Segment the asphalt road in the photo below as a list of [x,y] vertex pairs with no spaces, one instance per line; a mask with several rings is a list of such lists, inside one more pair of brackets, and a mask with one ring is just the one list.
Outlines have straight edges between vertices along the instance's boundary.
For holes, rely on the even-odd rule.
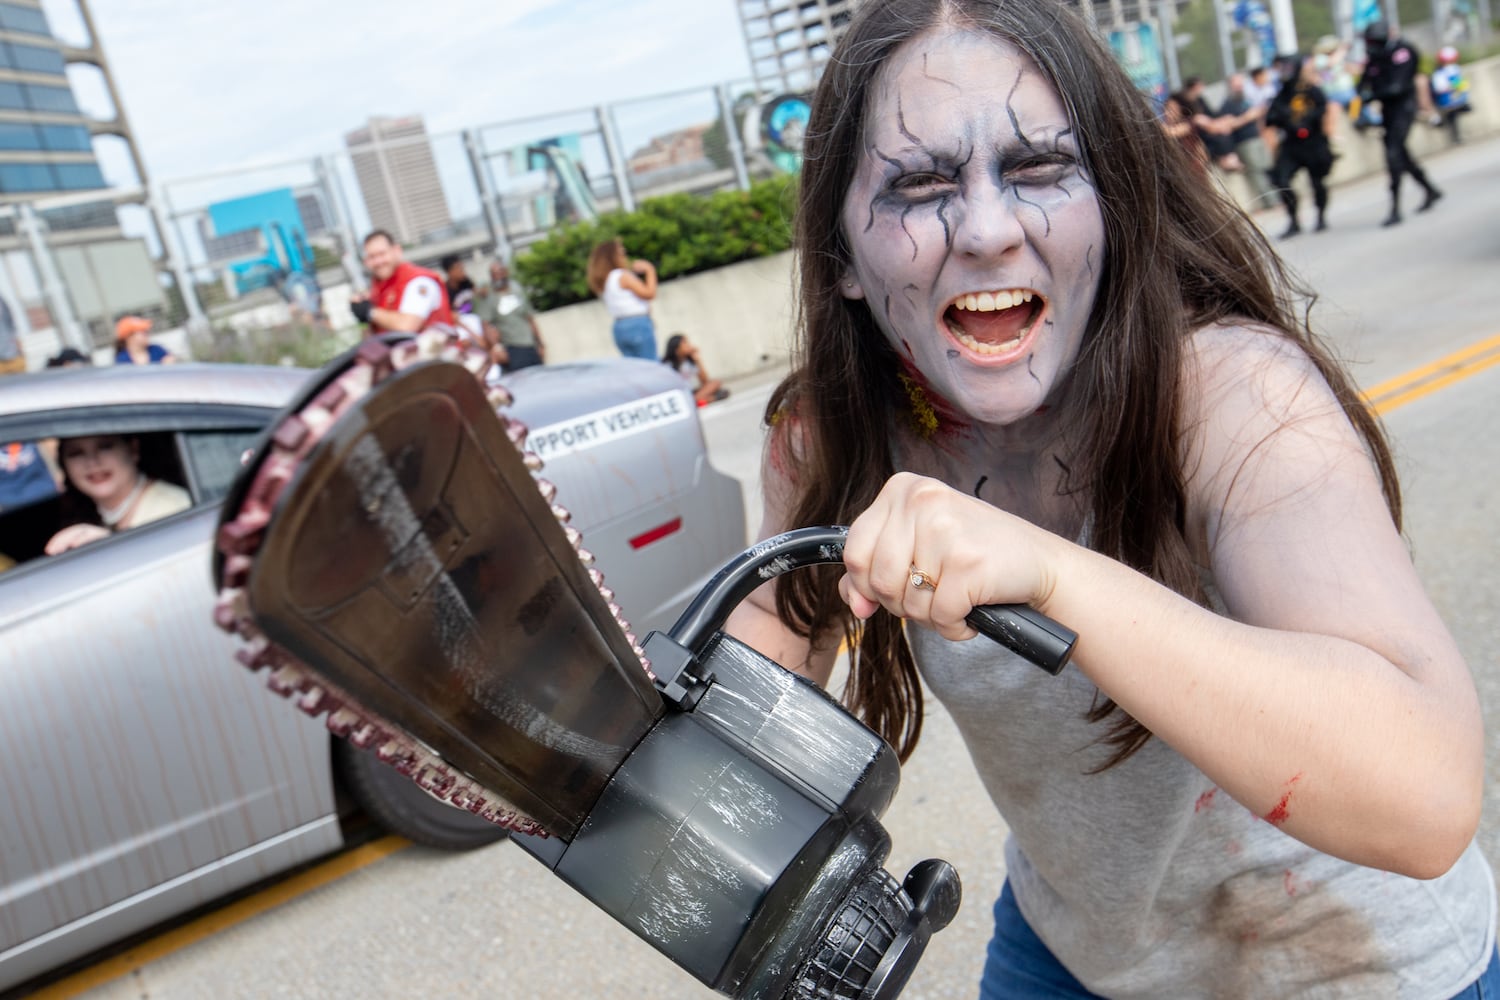
[[[141,962],[126,974],[86,992],[92,998],[175,1000],[203,997],[485,997],[698,998],[712,994],[587,904],[520,851],[503,845],[456,857],[410,847],[169,954]],[[1500,141],[1457,149],[1428,161],[1428,169],[1449,195],[1435,210],[1391,230],[1381,229],[1386,197],[1381,182],[1366,182],[1333,192],[1331,231],[1282,243],[1286,260],[1323,295],[1313,317],[1351,363],[1366,389],[1500,333]],[[1490,763],[1482,841],[1491,859],[1500,859],[1500,593],[1493,519],[1500,511],[1500,436],[1494,432],[1500,365],[1458,380],[1387,412],[1407,490],[1408,527],[1415,559],[1470,661],[1485,707]],[[914,999],[972,997],[988,932],[990,903],[1003,875],[1000,847],[1005,831],[986,799],[944,714],[934,706],[919,752],[904,772],[902,790],[886,821],[896,844],[888,868],[899,874],[921,857],[944,857],[960,868],[966,887],[966,903],[954,925],[937,936],[904,996]],[[752,499],[760,444],[758,415],[771,385],[765,380],[737,385],[734,397],[704,412],[712,456],[719,467],[745,480]],[[1285,219],[1278,210],[1259,216],[1267,231],[1280,232]]]

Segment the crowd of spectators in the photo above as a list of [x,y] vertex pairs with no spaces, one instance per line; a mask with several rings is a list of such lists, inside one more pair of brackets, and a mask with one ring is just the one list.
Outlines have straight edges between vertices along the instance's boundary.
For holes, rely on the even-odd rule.
[[1418,211],[1428,211],[1442,196],[1406,147],[1411,125],[1419,119],[1448,127],[1455,143],[1460,141],[1459,116],[1468,109],[1467,89],[1455,50],[1448,46],[1438,53],[1437,68],[1429,79],[1420,72],[1421,55],[1414,46],[1391,31],[1383,20],[1367,25],[1357,46],[1329,35],[1319,39],[1308,53],[1280,55],[1273,64],[1231,74],[1225,82],[1226,94],[1217,109],[1208,102],[1203,79],[1192,76],[1163,103],[1162,126],[1183,148],[1201,176],[1242,176],[1253,211],[1281,202],[1289,215],[1283,239],[1303,232],[1298,213],[1300,199],[1293,185],[1296,175],[1304,172],[1317,210],[1314,231],[1328,228],[1326,179],[1340,154],[1338,143],[1347,121],[1356,129],[1381,128],[1391,191],[1391,207],[1384,226],[1401,223],[1400,191],[1402,177],[1411,176],[1424,192]]

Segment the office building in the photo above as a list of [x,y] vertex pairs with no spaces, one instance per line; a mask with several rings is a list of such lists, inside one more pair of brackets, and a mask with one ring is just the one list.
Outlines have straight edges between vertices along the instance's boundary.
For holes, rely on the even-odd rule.
[[752,72],[758,88],[767,93],[796,93],[811,91],[856,6],[856,0],[737,0]]
[[[81,111],[65,71],[69,62],[85,62],[99,67],[112,98],[113,86],[96,39],[86,48],[69,47],[55,38],[43,9],[36,0],[9,0],[0,3],[0,204],[44,200],[66,194],[107,189],[91,141],[95,131],[121,136],[135,150],[122,116],[111,122],[94,122]],[[42,210],[49,227],[65,243],[67,232],[92,231],[90,235],[119,234],[114,201],[106,196],[104,201],[71,204],[66,207]],[[15,225],[11,217],[0,221],[0,244],[14,243]]]
[[[813,88],[860,0],[736,0],[754,79],[763,94],[806,93]],[[1161,17],[1186,6],[1191,0],[1176,0],[1167,6],[1144,0],[1067,0],[1104,33],[1145,23],[1156,25]]]
[[372,228],[387,230],[402,244],[418,244],[425,235],[448,229],[452,222],[423,120],[419,115],[399,118],[373,117],[365,127],[346,133],[345,139]]
[[[163,307],[162,286],[145,239],[123,235],[117,206],[146,204],[146,173],[86,1],[48,4],[56,25],[38,0],[0,1],[0,295],[14,316],[29,357],[37,363],[63,344],[85,349],[111,341],[115,316],[127,311],[159,316]],[[136,184],[112,189],[101,172],[94,141],[102,135],[121,141],[138,177]],[[85,114],[66,71],[74,65],[92,68],[111,107]],[[32,208],[39,226],[25,224]]]

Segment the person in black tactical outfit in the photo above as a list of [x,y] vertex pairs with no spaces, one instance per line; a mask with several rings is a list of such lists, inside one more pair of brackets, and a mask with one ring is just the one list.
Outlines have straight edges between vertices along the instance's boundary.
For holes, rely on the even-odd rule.
[[1332,168],[1333,159],[1326,127],[1329,102],[1319,83],[1319,76],[1311,61],[1294,58],[1286,64],[1285,82],[1267,109],[1266,124],[1282,132],[1271,177],[1289,214],[1289,226],[1281,238],[1289,238],[1301,232],[1297,211],[1298,197],[1292,186],[1292,179],[1299,170],[1306,170],[1317,210],[1316,231],[1327,229],[1326,215],[1328,192],[1324,180]]
[[1403,175],[1409,173],[1424,188],[1425,196],[1417,211],[1427,211],[1443,194],[1432,184],[1406,147],[1407,138],[1418,111],[1417,77],[1420,55],[1413,45],[1392,35],[1386,22],[1379,19],[1366,27],[1364,34],[1368,60],[1358,86],[1362,100],[1381,102],[1385,155],[1390,178],[1391,212],[1382,225],[1391,226],[1402,222],[1400,207],[1400,187]]

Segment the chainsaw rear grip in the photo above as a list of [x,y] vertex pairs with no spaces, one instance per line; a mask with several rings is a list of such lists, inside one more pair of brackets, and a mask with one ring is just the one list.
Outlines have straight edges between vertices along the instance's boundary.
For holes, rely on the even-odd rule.
[[[822,564],[842,564],[848,529],[844,526],[798,528],[766,539],[729,561],[707,584],[674,625],[671,634],[688,649],[697,649],[721,628],[734,608],[767,580],[795,569]],[[965,621],[978,632],[1018,654],[1050,674],[1058,675],[1069,661],[1078,638],[1077,633],[1026,604],[992,604],[973,607]]]

